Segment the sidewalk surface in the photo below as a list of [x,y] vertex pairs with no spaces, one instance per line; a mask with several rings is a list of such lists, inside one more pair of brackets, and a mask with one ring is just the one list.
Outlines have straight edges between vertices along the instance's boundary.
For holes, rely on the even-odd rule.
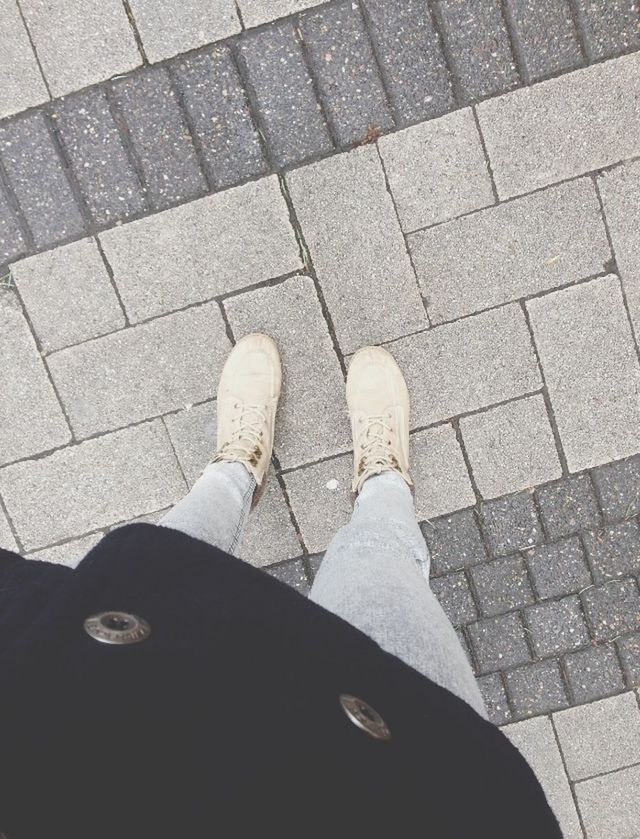
[[387,345],[406,372],[412,399],[412,437],[418,513],[433,556],[433,585],[472,660],[491,714],[537,771],[567,837],[640,837],[640,110],[640,14],[633,0],[364,0],[354,2],[291,0],[0,0],[0,349],[3,365],[0,405],[0,543],[31,558],[75,564],[106,530],[135,519],[152,521],[186,492],[214,451],[216,376],[233,341],[256,328],[274,335],[284,353],[285,387],[276,443],[275,476],[250,525],[241,555],[306,594],[333,531],[349,517],[350,436],[344,401],[344,378],[351,353],[367,342]]

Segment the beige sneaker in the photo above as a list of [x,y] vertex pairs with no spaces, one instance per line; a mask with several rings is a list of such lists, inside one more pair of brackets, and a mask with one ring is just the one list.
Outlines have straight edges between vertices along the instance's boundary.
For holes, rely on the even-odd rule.
[[258,487],[254,499],[254,506],[264,490],[266,473],[270,462],[273,446],[275,415],[281,388],[281,365],[279,352],[274,340],[260,332],[244,336],[233,348],[226,361],[221,374],[217,397],[217,452],[212,461],[242,462],[255,478]]
[[354,475],[352,488],[354,493],[358,493],[367,478],[388,471],[396,471],[412,488],[413,484],[409,471],[409,394],[402,372],[390,353],[380,347],[365,347],[357,352],[350,363],[347,379],[347,399],[351,421],[354,450]]

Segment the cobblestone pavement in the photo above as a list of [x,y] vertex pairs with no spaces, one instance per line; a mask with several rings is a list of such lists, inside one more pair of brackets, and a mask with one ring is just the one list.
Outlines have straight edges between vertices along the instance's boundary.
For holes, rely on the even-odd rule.
[[185,492],[211,455],[215,433],[214,382],[233,340],[257,328],[273,334],[284,352],[285,388],[276,441],[275,476],[249,527],[241,555],[306,594],[331,535],[349,515],[350,437],[344,402],[344,377],[350,354],[365,342],[385,343],[405,369],[412,397],[412,442],[418,513],[433,557],[432,586],[458,629],[480,681],[492,717],[526,754],[542,781],[567,837],[640,837],[640,363],[640,39],[639,10],[630,0],[432,0],[369,0],[320,4],[296,0],[182,0],[179,16],[171,0],[0,0],[0,266],[0,349],[3,361],[0,446],[0,543],[33,558],[75,564],[106,530],[131,520],[153,520]]

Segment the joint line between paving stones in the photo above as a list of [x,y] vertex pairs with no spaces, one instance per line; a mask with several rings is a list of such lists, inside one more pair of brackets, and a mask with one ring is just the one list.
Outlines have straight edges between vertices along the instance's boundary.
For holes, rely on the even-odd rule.
[[87,203],[71,165],[65,146],[53,116],[53,107],[49,105],[43,108],[44,121],[52,141],[53,146],[58,155],[61,167],[85,226],[85,234],[92,233],[95,226]]
[[302,15],[297,15],[293,23],[294,39],[299,45],[305,68],[309,76],[314,97],[319,107],[321,116],[327,130],[328,135],[334,150],[338,152],[342,150],[339,143],[338,136],[334,122],[330,115],[329,110],[320,86],[319,81],[316,77],[306,41],[304,36]]
[[[520,303],[520,307],[526,323],[532,348],[540,374],[543,385],[541,392],[543,398],[548,419],[552,432],[562,471],[562,475],[566,477],[570,474],[568,463],[562,444],[561,436],[558,427],[550,397],[542,363],[535,340],[535,337],[528,310],[525,302],[523,299]],[[545,526],[540,518],[543,528]]]
[[[1,156],[0,157],[0,193],[4,193],[9,206],[13,211],[16,220],[23,240],[23,249],[20,253],[24,254],[35,248],[35,241],[29,224],[23,212],[8,175]],[[7,265],[9,266],[16,259],[9,259]]]
[[[107,258],[101,243],[97,235],[94,235],[93,238],[103,262],[110,282],[123,314],[125,322],[125,328],[130,327],[131,323],[126,309],[117,284],[115,278],[113,270]],[[118,332],[122,330],[114,330]]]
[[570,790],[575,809],[583,836],[587,836],[585,827],[580,809],[578,805],[578,801],[574,783],[570,778],[567,764],[555,723],[553,712],[548,715],[557,749],[560,755],[565,777]]
[[167,438],[177,466],[180,473],[183,479],[187,493],[190,489],[190,486],[174,445],[174,443],[163,415],[159,418]]
[[202,142],[196,130],[195,124],[185,103],[183,90],[174,67],[172,64],[168,64],[165,69],[169,82],[170,89],[174,95],[181,115],[187,128],[197,162],[207,186],[207,195],[217,191],[217,186],[215,180],[209,170],[204,151]]
[[568,5],[575,30],[581,51],[588,64],[597,63],[597,56],[592,49],[587,34],[587,29],[585,16],[577,0],[568,0]]
[[451,419],[451,425],[455,433],[456,438],[464,460],[470,483],[476,499],[476,504],[480,504],[482,500],[482,495],[478,488],[468,453],[467,453],[459,423],[459,417],[455,417]]
[[450,50],[447,35],[447,30],[439,4],[439,0],[424,0],[429,10],[434,29],[438,37],[442,53],[448,73],[451,86],[455,102],[459,106],[468,104],[467,98],[464,93],[462,84],[456,69],[456,63]]
[[617,255],[615,250],[613,241],[598,181],[598,176],[595,172],[591,178],[595,191],[608,243],[614,263],[613,270],[607,273],[615,273],[619,279],[623,303],[631,331],[632,338],[639,363],[640,361],[640,337],[636,333],[629,308],[625,285],[618,267]]
[[233,0],[235,8],[241,28],[244,32],[246,29],[241,9],[238,0]]
[[495,200],[496,205],[500,203],[500,198],[498,193],[493,170],[485,140],[481,127],[475,104],[471,108],[471,109],[478,134],[488,173],[490,180],[492,192]]
[[402,225],[393,193],[391,189],[383,158],[377,141],[375,147],[383,174],[385,188],[390,197],[394,212],[402,237],[404,248],[411,266],[419,297],[422,302],[428,326],[432,325],[428,309],[427,303],[422,293],[417,271],[406,236],[402,232]]
[[378,47],[375,39],[373,36],[373,27],[369,13],[365,3],[360,0],[356,0],[355,4],[358,8],[366,35],[374,60],[375,66],[377,70],[388,111],[391,117],[393,126],[391,130],[397,129],[400,123],[394,99],[391,94],[388,82],[388,75],[386,71],[385,64],[379,53]]
[[[103,86],[110,115],[117,131],[129,163],[134,173],[140,187],[144,209],[141,213],[129,218],[128,221],[148,216],[154,213],[149,197],[150,193],[141,160],[132,140],[128,124],[119,103],[113,83],[108,83]],[[101,226],[100,232],[114,226],[116,222],[108,226]]]
[[54,99],[53,98],[49,83],[46,77],[42,66],[41,61],[24,14],[21,5],[20,0],[15,0],[16,5],[19,13],[33,53],[46,90],[50,100]]
[[22,554],[24,551],[24,545],[20,539],[16,528],[1,494],[0,495],[0,511],[3,512],[15,541],[18,548],[18,552]]
[[505,27],[516,72],[521,83],[528,86],[532,80],[528,71],[522,48],[508,0],[499,0],[500,11]]
[[122,4],[132,30],[136,45],[142,60],[143,67],[149,65],[150,63],[147,57],[143,42],[132,10],[130,6],[129,0],[122,0]]

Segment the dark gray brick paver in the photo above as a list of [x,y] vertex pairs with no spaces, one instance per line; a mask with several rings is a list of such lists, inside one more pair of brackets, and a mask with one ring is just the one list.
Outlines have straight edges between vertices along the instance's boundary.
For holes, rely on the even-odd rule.
[[309,582],[303,564],[301,560],[294,560],[276,566],[268,567],[264,569],[267,573],[298,591],[302,594],[307,595],[310,589]]
[[469,644],[463,631],[461,628],[455,630],[460,644],[463,649],[468,660],[472,667],[474,666],[471,652]]
[[207,185],[198,161],[192,138],[172,87],[168,72],[163,68],[157,67],[113,83],[115,97],[128,125],[131,139],[141,165],[150,202],[154,209],[162,209],[184,200],[195,197],[207,191]]
[[497,673],[493,673],[479,678],[478,682],[485,704],[490,721],[497,725],[502,725],[512,721],[512,714],[509,707],[506,693],[501,676]]
[[333,147],[300,46],[291,23],[287,21],[271,26],[267,29],[249,33],[240,43],[238,54],[254,94],[273,159],[279,167],[301,162],[322,153],[329,153]]
[[571,11],[569,0],[507,0],[506,7],[510,13],[514,37],[517,41],[524,66],[525,81],[533,81],[562,70],[574,69],[583,63],[583,58]]
[[350,1],[323,7],[318,11],[300,15],[300,26],[327,115],[338,143],[343,146],[373,138],[393,127],[393,121],[368,37],[359,11]]
[[596,641],[605,641],[614,639],[620,635],[640,628],[640,596],[636,582],[632,578],[620,581],[612,581],[600,587],[594,587],[584,592],[582,596],[586,614]]
[[83,218],[66,175],[62,160],[57,151],[43,112],[36,112],[0,127],[0,153],[8,178],[32,233],[36,247],[43,247],[82,233],[85,228]]
[[614,648],[609,646],[596,646],[567,655],[564,661],[565,669],[575,704],[582,704],[624,691],[625,686],[623,677]]
[[497,559],[491,562],[475,566],[469,570],[477,595],[480,608],[484,615],[491,616],[503,613],[533,603],[534,597],[523,559],[519,556],[502,559]]
[[627,681],[630,686],[640,686],[640,631],[626,636],[617,640],[616,643],[622,663]]
[[585,37],[586,44],[590,59],[610,57],[640,46],[640,31],[638,6],[633,0],[574,0],[579,22]]
[[143,188],[130,160],[117,127],[112,116],[104,88],[93,88],[58,102],[52,115],[66,149],[66,153],[92,218],[98,224],[107,224],[141,213],[146,207]]
[[457,626],[476,619],[478,615],[465,574],[463,571],[431,580],[431,587],[433,591],[453,625]]
[[460,569],[484,561],[487,557],[482,540],[479,528],[472,510],[464,510],[440,518],[431,523],[423,523],[422,528],[431,556],[431,570],[434,575],[441,574]]
[[569,705],[561,673],[558,664],[553,660],[547,660],[509,671],[505,675],[507,689],[515,711],[519,717],[526,717],[546,713],[564,708]]
[[529,492],[523,492],[518,494],[509,496],[484,503],[481,508],[481,515],[482,525],[490,547],[496,556],[512,553],[520,549],[530,548],[543,541],[542,529],[535,506],[533,495]]
[[541,487],[537,491],[538,502],[543,523],[549,536],[552,540],[575,533],[584,528],[591,528],[600,526],[600,514],[595,495],[588,474],[563,479],[557,482]]
[[455,104],[450,80],[439,37],[434,27],[427,3],[422,0],[405,0],[401,3],[396,0],[364,0],[363,6],[368,17],[370,33],[386,73],[386,84],[392,98],[398,124],[407,124],[439,115],[453,108]]
[[615,521],[640,513],[640,457],[636,456],[627,460],[605,465],[595,469],[592,474],[594,482],[600,497],[603,512],[606,520]]
[[593,571],[595,582],[598,583],[627,574],[640,572],[640,528],[636,519],[630,519],[598,531],[584,534],[584,541]]
[[549,545],[543,545],[525,552],[525,556],[534,588],[540,598],[556,597],[577,592],[592,584],[591,576],[579,537],[571,537]]
[[319,569],[324,558],[324,554],[313,554],[308,557],[308,563],[311,579],[313,581]]
[[15,258],[23,253],[25,249],[25,242],[17,219],[8,201],[8,198],[1,183],[0,184],[0,265],[6,261]]
[[217,188],[225,188],[257,175],[265,174],[269,168],[264,156],[258,134],[253,123],[247,99],[234,61],[229,48],[221,47],[210,52],[200,53],[182,59],[175,64],[176,75],[185,106],[190,116],[201,145],[206,167],[211,180]]
[[481,673],[500,669],[530,661],[531,655],[525,637],[525,632],[520,615],[515,613],[484,620],[468,625],[468,633]]
[[508,35],[499,0],[435,0],[434,8],[438,9],[444,30],[444,38],[451,57],[452,70],[457,80],[463,102],[467,103],[512,88],[519,80],[511,50]]
[[525,613],[525,618],[531,633],[531,638],[536,654],[541,657],[545,657],[577,649],[589,643],[589,637],[578,597],[573,595],[558,601],[551,601],[528,608]]

